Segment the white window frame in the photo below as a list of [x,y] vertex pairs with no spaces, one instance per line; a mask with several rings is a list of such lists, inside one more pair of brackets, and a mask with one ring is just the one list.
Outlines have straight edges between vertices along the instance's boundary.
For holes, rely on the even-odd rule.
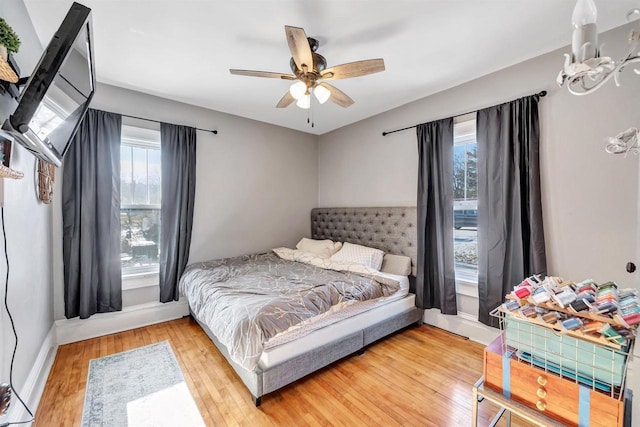
[[[147,149],[155,149],[160,150],[160,134],[159,130],[141,128],[128,125],[122,125],[121,146]],[[125,290],[158,285],[159,281],[159,266],[155,267],[145,266],[147,267],[138,267],[122,268],[122,289]],[[161,209],[161,204],[121,204],[120,209]],[[148,175],[148,158],[147,160],[147,177]],[[147,192],[149,191],[149,187],[147,183]]]
[[[477,141],[476,132],[476,113],[471,113],[463,116],[456,117],[454,121],[454,145],[461,145],[473,141]],[[460,275],[456,271],[456,293],[462,295],[478,298],[478,288],[477,277],[473,278],[469,276]],[[477,200],[475,203],[475,208],[477,211]],[[463,201],[461,203],[465,204],[469,202]]]

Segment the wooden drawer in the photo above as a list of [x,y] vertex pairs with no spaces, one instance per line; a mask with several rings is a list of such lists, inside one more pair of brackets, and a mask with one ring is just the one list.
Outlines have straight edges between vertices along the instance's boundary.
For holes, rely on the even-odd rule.
[[[510,373],[509,380],[511,399],[544,413],[548,416],[569,425],[577,426],[579,414],[580,386],[571,380],[562,378],[514,359],[509,359],[509,366]],[[623,426],[624,403],[599,392],[590,391],[590,426]],[[484,372],[485,386],[503,392],[503,367],[502,342],[500,337],[485,349]]]

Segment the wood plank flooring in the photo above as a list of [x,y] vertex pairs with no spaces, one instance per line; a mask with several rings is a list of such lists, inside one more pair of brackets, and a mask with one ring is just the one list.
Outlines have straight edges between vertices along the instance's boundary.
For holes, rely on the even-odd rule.
[[[256,408],[247,389],[195,321],[185,318],[107,336],[60,346],[37,411],[34,426],[43,427],[80,425],[89,360],[165,340],[169,340],[196,403],[207,426],[413,426],[434,426],[471,425],[471,387],[482,374],[483,346],[429,326],[411,327],[371,345],[362,356],[352,355],[291,385],[265,396],[260,407]],[[485,427],[498,409],[484,401],[480,406],[480,425]],[[514,416],[512,422],[514,426],[528,425]]]

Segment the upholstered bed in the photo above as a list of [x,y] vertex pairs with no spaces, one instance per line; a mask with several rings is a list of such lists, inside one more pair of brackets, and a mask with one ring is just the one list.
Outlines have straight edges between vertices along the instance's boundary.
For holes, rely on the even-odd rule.
[[[415,294],[409,293],[404,296],[391,299],[383,304],[372,305],[369,309],[357,311],[355,315],[343,314],[339,321],[334,319],[326,325],[274,346],[265,347],[255,365],[250,366],[233,361],[238,359],[234,348],[228,349],[207,325],[201,310],[194,309],[196,302],[190,299],[191,314],[219,349],[250,391],[256,405],[260,405],[262,396],[276,390],[342,358],[356,352],[361,354],[366,346],[385,336],[422,319],[422,310],[415,307]],[[311,237],[318,240],[327,239],[340,242],[347,242],[380,249],[386,253],[409,256],[412,261],[412,271],[415,276],[416,253],[416,207],[389,207],[385,208],[318,208],[311,211]]]

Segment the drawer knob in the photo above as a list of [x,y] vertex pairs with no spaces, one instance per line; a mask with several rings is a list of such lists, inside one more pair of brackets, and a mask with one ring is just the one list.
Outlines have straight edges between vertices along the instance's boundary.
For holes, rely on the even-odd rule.
[[539,385],[544,386],[547,384],[547,378],[541,375],[539,377],[538,375],[537,381]]
[[542,399],[546,398],[547,394],[547,393],[545,389],[541,387],[542,388],[538,388],[536,393],[538,397]]
[[545,411],[547,404],[546,406],[546,402],[539,400],[536,404],[536,408],[541,411]]

